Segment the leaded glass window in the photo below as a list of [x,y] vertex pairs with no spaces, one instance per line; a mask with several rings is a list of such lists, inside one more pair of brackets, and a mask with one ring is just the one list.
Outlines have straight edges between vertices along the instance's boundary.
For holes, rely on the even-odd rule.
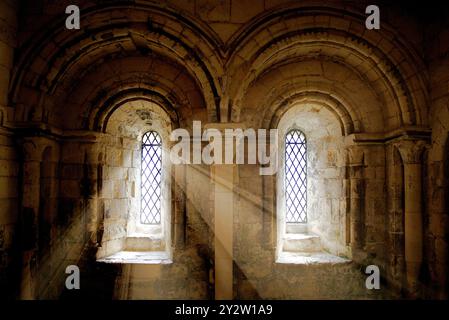
[[286,223],[307,223],[307,146],[305,134],[299,130],[292,130],[287,133],[285,140],[285,190],[286,212]]
[[162,163],[162,143],[160,135],[154,131],[150,131],[143,135],[141,149],[141,205],[140,222],[143,224],[161,224],[161,185]]

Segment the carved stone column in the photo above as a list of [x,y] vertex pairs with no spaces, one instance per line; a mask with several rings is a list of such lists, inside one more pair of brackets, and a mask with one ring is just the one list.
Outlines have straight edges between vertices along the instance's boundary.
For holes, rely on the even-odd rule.
[[405,213],[405,250],[406,278],[408,287],[412,295],[418,291],[418,280],[423,258],[423,215],[422,192],[422,162],[421,158],[425,145],[425,141],[415,140],[404,140],[395,144],[401,155],[404,165]]
[[350,223],[349,221],[350,244],[353,254],[354,254],[363,247],[364,240],[363,229],[363,211],[364,189],[363,173],[364,159],[364,152],[362,147],[357,145],[348,146],[349,162],[349,209]]

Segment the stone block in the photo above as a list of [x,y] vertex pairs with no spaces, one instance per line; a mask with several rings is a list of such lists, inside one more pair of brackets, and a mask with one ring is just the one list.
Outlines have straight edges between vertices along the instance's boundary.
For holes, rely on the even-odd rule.
[[264,10],[264,0],[243,0],[239,1],[231,1],[231,17],[230,21],[233,23],[244,23],[248,21],[255,16]]
[[80,181],[78,180],[61,180],[60,183],[60,189],[59,191],[61,196],[67,198],[79,198],[80,196]]
[[118,219],[127,219],[128,215],[128,201],[125,199],[114,199],[110,200],[104,200],[104,202],[105,218],[113,220]]
[[110,148],[106,154],[106,164],[112,167],[121,167],[123,163],[123,150],[118,148]]
[[84,162],[84,153],[80,144],[78,143],[65,143],[62,148],[61,157],[61,161],[62,163],[66,163],[83,164]]
[[123,161],[122,166],[125,168],[129,168],[133,166],[132,158],[133,156],[133,151],[131,150],[124,150],[123,153]]
[[115,199],[122,199],[127,197],[127,188],[126,181],[122,180],[116,180],[118,181],[114,181],[114,191],[113,195]]
[[263,211],[260,205],[259,204],[255,204],[250,201],[243,199],[241,199],[239,204],[238,213],[239,211],[238,218],[238,223],[243,224],[262,223],[262,217]]
[[17,156],[15,149],[13,147],[9,146],[0,145],[0,159],[5,160],[16,160]]
[[17,199],[0,199],[0,223],[1,225],[12,224],[16,222],[17,220],[18,208]]
[[123,180],[127,179],[128,175],[128,170],[129,169],[118,166],[105,166],[103,169],[103,178],[105,179],[118,180]]
[[209,22],[215,21],[219,21],[221,22],[230,20],[231,8],[230,6],[232,1],[228,0],[212,0],[214,1],[206,0],[198,0],[196,4],[196,9],[197,13],[200,17],[202,19]]
[[83,165],[81,164],[62,164],[61,173],[61,178],[64,179],[81,179],[83,176]]
[[18,194],[17,178],[4,177],[0,177],[0,199],[3,198],[16,198]]
[[18,163],[12,161],[4,160],[0,160],[0,177],[15,177],[17,176],[19,171],[19,167]]
[[114,180],[106,179],[108,180],[103,180],[102,186],[100,190],[99,189],[99,194],[100,198],[110,199],[113,198],[114,186]]

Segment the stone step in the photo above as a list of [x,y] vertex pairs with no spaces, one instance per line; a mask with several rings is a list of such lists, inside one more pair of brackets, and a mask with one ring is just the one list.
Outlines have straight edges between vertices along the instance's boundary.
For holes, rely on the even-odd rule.
[[127,237],[125,247],[125,251],[141,252],[148,251],[164,251],[165,249],[165,243],[166,242],[161,239],[157,238],[143,237]]
[[321,242],[319,236],[311,234],[286,234],[283,239],[283,250],[281,251],[288,252],[318,252],[322,251]]

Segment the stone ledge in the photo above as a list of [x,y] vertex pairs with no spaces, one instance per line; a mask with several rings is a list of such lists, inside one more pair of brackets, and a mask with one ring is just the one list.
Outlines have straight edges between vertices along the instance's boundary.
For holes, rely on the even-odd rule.
[[161,251],[148,251],[144,252],[124,251],[120,251],[110,256],[97,260],[97,262],[106,263],[132,264],[169,264],[173,263],[172,259],[167,252]]
[[307,233],[302,233],[294,234],[288,233],[283,236],[282,242],[282,252],[289,253],[289,252],[308,253],[317,253],[322,252],[322,249],[320,237],[316,235]]
[[277,259],[275,263],[286,264],[301,264],[312,265],[316,264],[317,265],[330,264],[330,265],[351,263],[351,260],[333,255],[323,252],[316,252],[312,253],[302,252],[282,252]]
[[164,238],[160,237],[153,236],[139,236],[127,237],[126,240],[125,246],[123,251],[126,252],[164,252],[165,248],[165,243]]
[[302,233],[292,234],[294,233],[286,233],[283,238],[285,240],[303,240],[316,239],[320,239],[320,237],[316,235],[312,234]]

